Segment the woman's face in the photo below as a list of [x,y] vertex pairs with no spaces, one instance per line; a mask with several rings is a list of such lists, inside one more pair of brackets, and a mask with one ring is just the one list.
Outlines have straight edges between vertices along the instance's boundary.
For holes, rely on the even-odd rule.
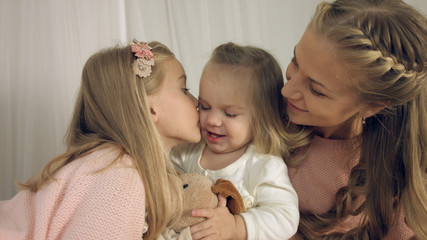
[[191,95],[186,86],[186,76],[183,68],[180,62],[175,59],[171,59],[163,63],[164,77],[162,84],[159,90],[148,96],[150,104],[150,108],[153,119],[162,138],[164,145],[168,150],[176,145],[187,142],[195,143],[200,141],[199,115],[197,109],[197,99],[192,95]]
[[313,126],[323,137],[330,138],[346,138],[360,134],[361,130],[362,107],[356,100],[355,94],[347,87],[351,76],[349,72],[345,70],[341,61],[336,57],[334,44],[312,30],[308,28],[303,35],[299,43],[295,46],[294,53],[294,57],[288,66],[286,72],[287,81],[282,89],[282,94],[287,100],[287,113],[291,121],[296,124],[301,125]]

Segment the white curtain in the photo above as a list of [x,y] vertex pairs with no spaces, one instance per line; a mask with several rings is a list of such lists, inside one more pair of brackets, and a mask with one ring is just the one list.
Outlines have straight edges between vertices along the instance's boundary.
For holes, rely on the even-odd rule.
[[[202,69],[214,47],[224,42],[231,41],[263,47],[276,56],[284,70],[292,55],[292,50],[303,32],[319,0],[142,0],[0,0],[0,174],[0,200],[10,199],[16,193],[15,180],[24,181],[40,171],[48,161],[65,150],[63,139],[73,108],[76,93],[79,87],[81,70],[88,57],[101,48],[130,42],[134,38],[143,41],[157,40],[169,46],[183,64],[188,76],[188,84],[193,94],[198,96],[198,82]],[[406,1],[427,13],[427,1],[423,0]]]
[[41,170],[41,169],[51,158],[65,150],[63,139],[72,111],[75,97],[78,88],[81,71],[86,59],[94,52],[101,47],[110,45],[125,37],[123,32],[124,26],[124,1],[88,1],[84,0],[76,1],[34,0],[1,0],[0,9],[0,69],[1,83],[0,92],[1,96],[0,135],[0,199],[9,199],[16,193],[15,180],[24,181]]

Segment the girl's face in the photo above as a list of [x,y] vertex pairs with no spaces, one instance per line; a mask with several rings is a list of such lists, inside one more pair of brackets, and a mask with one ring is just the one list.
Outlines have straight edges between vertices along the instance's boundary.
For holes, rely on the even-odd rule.
[[356,96],[347,86],[351,76],[349,72],[344,69],[343,65],[336,56],[334,45],[320,35],[308,28],[303,35],[300,41],[296,46],[294,50],[294,56],[286,71],[286,75],[287,81],[282,89],[282,94],[287,100],[287,113],[290,119],[293,123],[301,125],[314,126],[317,131],[324,137],[329,138],[348,138],[360,134],[362,125],[360,120],[363,116],[362,107],[356,100]]
[[191,95],[186,87],[186,76],[183,68],[180,62],[175,59],[171,59],[163,63],[164,77],[162,84],[159,90],[148,96],[151,111],[153,119],[162,138],[164,145],[168,150],[176,145],[187,142],[195,143],[201,140],[200,139],[199,116],[197,110],[197,99]]
[[200,109],[199,107],[202,138],[207,142],[207,148],[212,152],[220,154],[244,152],[252,137],[251,120],[251,115],[248,104],[249,104],[248,91],[247,87],[240,83],[236,83],[236,74],[232,74],[230,69],[221,65],[213,63],[208,63],[201,77],[199,93],[199,99]]

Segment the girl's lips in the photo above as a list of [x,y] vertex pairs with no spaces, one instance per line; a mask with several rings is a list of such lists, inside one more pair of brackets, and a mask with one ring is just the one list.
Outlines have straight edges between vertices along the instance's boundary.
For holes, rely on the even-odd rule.
[[295,111],[305,112],[309,112],[306,110],[304,110],[297,107],[288,101],[287,104],[288,109]]
[[207,138],[206,140],[212,143],[216,143],[220,141],[225,135],[221,135],[213,133],[214,132],[206,131],[206,138]]

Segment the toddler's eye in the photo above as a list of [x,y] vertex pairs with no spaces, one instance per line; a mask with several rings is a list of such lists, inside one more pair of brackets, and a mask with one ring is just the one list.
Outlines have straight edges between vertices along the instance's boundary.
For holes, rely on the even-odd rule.
[[199,109],[204,110],[209,110],[210,108],[201,104],[199,105]]
[[237,116],[237,114],[232,114],[225,112],[224,112],[226,116],[232,118]]

